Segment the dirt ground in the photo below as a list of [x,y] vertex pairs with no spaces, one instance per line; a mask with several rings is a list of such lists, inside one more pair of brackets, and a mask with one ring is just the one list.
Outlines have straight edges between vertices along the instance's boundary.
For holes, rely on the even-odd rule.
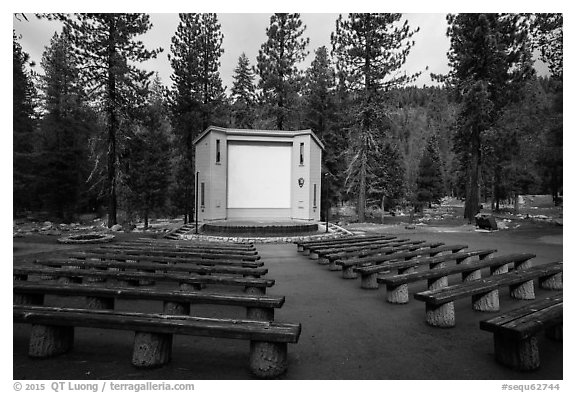
[[[289,368],[282,380],[560,380],[564,377],[563,358],[563,344],[540,337],[541,369],[529,373],[512,371],[495,363],[491,333],[479,330],[479,321],[491,316],[472,311],[469,298],[455,303],[457,326],[448,330],[426,326],[424,304],[412,299],[408,305],[391,305],[384,300],[385,290],[362,290],[358,280],[343,280],[340,272],[333,272],[298,253],[294,244],[264,244],[256,246],[269,272],[267,276],[277,281],[267,294],[286,296],[286,304],[276,312],[276,321],[302,323],[302,332],[299,343],[289,345]],[[30,325],[13,324],[13,378],[17,380],[43,379],[138,380],[242,380],[251,379],[247,369],[249,343],[245,341],[179,336],[174,337],[172,363],[159,369],[141,370],[130,366],[133,332],[76,328],[75,348],[69,353],[52,359],[38,360],[27,357],[27,349]],[[535,264],[563,260],[562,227],[549,225],[522,230],[487,233],[476,232],[469,227],[417,227],[410,231],[398,226],[371,226],[362,230],[393,233],[400,237],[441,241],[447,244],[467,244],[469,249],[496,248],[499,254],[529,252],[536,254]],[[14,264],[21,264],[43,253],[72,247],[57,244],[54,238],[39,238],[13,239]],[[243,317],[242,308],[193,306],[192,313],[202,316]],[[160,303],[119,302],[119,308],[128,310],[161,311]],[[501,292],[501,311],[521,306],[521,301],[511,299]],[[412,293],[425,289],[425,282],[409,286]],[[537,289],[537,299],[549,292]],[[66,299],[73,304],[80,299]]]

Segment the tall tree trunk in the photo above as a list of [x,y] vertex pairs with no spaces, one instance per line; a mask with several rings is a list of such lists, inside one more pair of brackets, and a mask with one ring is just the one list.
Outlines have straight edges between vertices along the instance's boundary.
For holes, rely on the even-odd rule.
[[108,220],[107,225],[109,228],[118,223],[117,222],[116,178],[116,140],[117,122],[115,109],[116,97],[116,83],[114,71],[115,47],[115,24],[111,22],[109,33],[108,56],[108,85],[107,83],[108,95],[107,110],[109,122],[108,129],[107,179],[108,203]]
[[358,208],[357,206],[358,220],[360,222],[364,222],[365,220],[366,191],[366,152],[364,151],[361,158],[360,177],[359,191],[358,198]]
[[469,223],[473,222],[475,216],[478,212],[479,202],[479,172],[481,156],[480,147],[480,131],[475,127],[472,133],[471,144],[472,144],[471,149],[469,165],[468,182],[467,192],[465,205],[464,218],[468,219]]

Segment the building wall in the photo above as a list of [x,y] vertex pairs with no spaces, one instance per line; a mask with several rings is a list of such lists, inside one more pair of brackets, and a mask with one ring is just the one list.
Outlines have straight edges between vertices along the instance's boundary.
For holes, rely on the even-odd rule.
[[[321,160],[322,150],[316,143],[310,143],[310,147],[309,152],[310,156],[309,160],[310,164],[310,184],[311,186],[309,204],[309,212],[308,212],[310,219],[319,221],[322,201],[322,187]],[[316,185],[316,204],[314,204],[314,185]],[[310,137],[310,142],[312,142]]]
[[[293,142],[293,148],[292,163],[293,167],[292,184],[292,218],[301,219],[309,219],[310,191],[310,156],[309,152],[310,138],[308,135],[304,135],[294,137]],[[300,163],[300,144],[304,143],[303,156],[303,164]],[[299,184],[299,179],[303,179],[304,183],[301,187]]]
[[[215,131],[208,134],[196,144],[196,155],[195,159],[196,167],[196,171],[199,172],[198,187],[198,203],[199,209],[198,216],[200,221],[207,219],[226,219],[226,171],[227,165],[226,148],[226,136],[224,133]],[[216,140],[220,140],[220,163],[216,163]],[[201,196],[202,183],[204,183],[204,203],[202,206],[202,194]]]

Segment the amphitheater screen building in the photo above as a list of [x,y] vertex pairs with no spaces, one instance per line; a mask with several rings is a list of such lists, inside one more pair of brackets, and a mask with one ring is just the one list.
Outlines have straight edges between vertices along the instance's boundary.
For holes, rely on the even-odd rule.
[[198,175],[198,215],[200,221],[235,219],[287,219],[320,220],[321,184],[321,158],[323,145],[311,130],[289,131],[238,129],[223,128],[211,126],[195,139],[195,164]]

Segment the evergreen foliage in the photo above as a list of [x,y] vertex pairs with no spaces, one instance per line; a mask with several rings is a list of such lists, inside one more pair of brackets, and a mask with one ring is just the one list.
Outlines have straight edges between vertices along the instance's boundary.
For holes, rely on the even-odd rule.
[[359,14],[351,13],[345,20],[341,14],[336,23],[336,31],[331,37],[333,52],[337,58],[337,69],[347,88],[356,95],[350,115],[352,124],[348,141],[348,152],[349,162],[347,174],[348,191],[354,190],[358,197],[357,210],[359,221],[365,221],[366,193],[370,186],[367,182],[369,172],[375,170],[368,165],[374,161],[371,156],[378,153],[379,139],[385,137],[384,131],[391,129],[390,108],[386,107],[386,94],[389,90],[400,87],[414,80],[418,75],[397,74],[397,72],[404,63],[414,43],[409,39],[419,30],[411,30],[407,21],[399,25],[402,14],[375,14],[365,13]]
[[36,181],[34,160],[36,135],[35,130],[36,125],[33,99],[35,95],[35,90],[30,72],[25,68],[29,61],[29,55],[22,48],[14,30],[13,32],[13,149],[13,190],[14,212],[19,213],[32,208],[35,203],[34,198]]
[[297,113],[296,108],[296,97],[300,90],[302,75],[297,66],[307,55],[306,47],[309,43],[309,38],[302,37],[306,27],[302,22],[298,13],[275,13],[270,18],[270,25],[266,29],[267,41],[262,44],[257,59],[257,72],[260,78],[259,87],[262,92],[262,101],[268,114],[276,121],[274,125],[278,130],[291,129]]
[[224,91],[218,69],[220,65],[219,59],[223,51],[221,47],[223,38],[216,14],[188,14],[180,13],[180,20],[176,33],[172,38],[171,51],[169,58],[173,71],[171,78],[173,83],[170,95],[170,104],[172,123],[176,137],[175,141],[179,147],[178,152],[180,154],[177,186],[173,188],[175,202],[184,214],[186,223],[192,219],[194,200],[195,171],[193,146],[192,142],[196,136],[210,125],[226,125],[228,120],[220,120],[221,116],[216,116],[224,104]]
[[234,80],[231,92],[233,119],[235,127],[242,128],[250,128],[253,126],[255,119],[256,93],[256,88],[254,83],[255,75],[253,70],[245,53],[242,53],[238,60],[238,64],[234,71],[233,79]]
[[138,36],[147,32],[152,26],[147,14],[126,13],[122,14],[110,13],[99,14],[76,14],[76,19],[67,19],[66,28],[74,45],[77,63],[82,65],[80,69],[81,82],[90,98],[94,99],[103,110],[106,116],[106,171],[104,189],[107,198],[108,228],[117,223],[117,195],[118,139],[126,128],[131,116],[130,112],[136,102],[142,102],[142,93],[152,73],[137,68],[135,64],[155,57],[161,50],[147,50],[142,42],[137,40]]
[[417,202],[426,202],[430,207],[432,203],[439,203],[441,198],[445,195],[445,191],[443,183],[442,170],[442,164],[439,152],[437,137],[433,134],[428,140],[418,167],[418,177],[416,183],[417,188],[416,195]]

